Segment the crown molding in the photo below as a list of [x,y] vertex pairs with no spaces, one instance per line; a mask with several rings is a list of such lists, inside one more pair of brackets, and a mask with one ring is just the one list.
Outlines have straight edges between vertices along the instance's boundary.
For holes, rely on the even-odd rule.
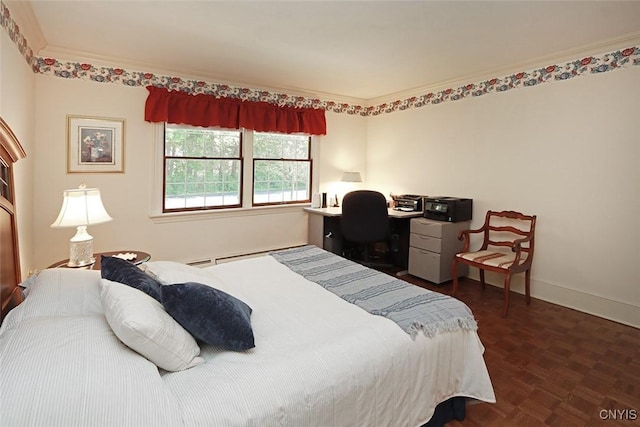
[[372,98],[365,101],[369,107],[391,102],[395,100],[404,99],[429,93],[458,87],[471,82],[483,81],[494,78],[543,67],[554,64],[558,65],[575,59],[640,45],[640,31],[623,36],[567,50],[529,60],[511,64],[503,67],[498,67],[478,73],[467,74],[431,84]]
[[204,80],[236,87],[249,88],[253,90],[261,90],[308,98],[316,98],[326,101],[333,101],[337,103],[345,103],[353,105],[365,105],[368,100],[329,93],[311,91],[295,87],[280,87],[264,85],[254,81],[250,82],[224,79],[202,70],[189,70],[177,68],[159,68],[155,65],[150,63],[131,61],[123,58],[98,55],[88,52],[72,50],[55,46],[48,46],[37,55],[44,58],[54,58],[59,61],[65,60],[69,62],[90,63],[95,66],[117,67],[133,71],[148,72],[160,75],[169,75],[178,76],[185,79]]

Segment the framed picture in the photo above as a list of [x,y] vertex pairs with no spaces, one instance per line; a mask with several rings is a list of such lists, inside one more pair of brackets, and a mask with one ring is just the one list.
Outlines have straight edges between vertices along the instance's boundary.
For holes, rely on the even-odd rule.
[[90,117],[86,116],[67,116],[67,173],[124,173],[124,141],[125,119]]

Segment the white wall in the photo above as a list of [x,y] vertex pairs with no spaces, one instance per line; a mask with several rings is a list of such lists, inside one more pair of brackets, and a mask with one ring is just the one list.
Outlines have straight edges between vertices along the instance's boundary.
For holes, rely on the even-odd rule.
[[10,127],[27,153],[27,157],[18,161],[14,168],[15,192],[15,203],[22,274],[23,278],[27,276],[34,261],[34,234],[31,225],[33,221],[34,145],[34,113],[35,109],[34,100],[35,77],[30,67],[9,37],[6,31],[0,29],[0,115]]
[[[481,225],[486,210],[516,210],[538,216],[532,290],[533,296],[640,327],[640,287],[636,262],[640,257],[640,229],[636,222],[640,216],[640,167],[640,119],[640,66],[627,69],[469,99],[373,117],[368,121],[367,167],[372,185],[386,192],[469,197],[474,199],[474,227]],[[521,279],[514,289],[522,289]]]
[[[307,215],[300,207],[279,209],[253,210],[237,216],[226,213],[192,216],[188,219],[150,219],[150,199],[153,186],[153,145],[154,125],[144,121],[144,104],[148,93],[147,89],[36,75],[36,134],[37,138],[35,198],[36,202],[34,224],[37,243],[34,269],[42,269],[58,260],[68,258],[68,241],[75,231],[71,229],[52,229],[48,226],[53,222],[60,208],[63,190],[76,187],[81,183],[100,188],[104,204],[114,221],[88,228],[94,237],[94,252],[117,250],[141,250],[151,253],[154,260],[190,261],[220,257],[307,243]],[[122,118],[126,119],[125,140],[125,174],[66,174],[66,118],[68,114]],[[326,182],[338,180],[344,167],[363,167],[365,159],[362,155],[366,133],[366,118],[327,113],[328,135],[317,138],[320,158],[313,159],[314,173],[320,180],[320,191],[328,191]]]
[[350,184],[340,182],[344,171],[360,171],[366,182],[366,162],[367,118],[360,116],[352,116],[345,114],[327,112],[327,136],[323,138],[320,148],[320,162],[314,162],[314,168],[319,166],[320,176],[320,186],[319,191],[328,193],[329,197],[337,193],[339,200],[347,192],[358,186],[367,184]]

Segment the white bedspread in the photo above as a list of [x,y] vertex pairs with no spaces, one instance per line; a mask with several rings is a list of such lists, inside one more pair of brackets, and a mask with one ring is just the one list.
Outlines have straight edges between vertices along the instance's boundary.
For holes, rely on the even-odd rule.
[[97,272],[62,269],[42,271],[36,280],[47,284],[35,287],[25,302],[9,314],[0,330],[0,425],[12,426],[163,426],[418,426],[430,419],[436,404],[453,396],[466,396],[490,402],[496,401],[482,356],[483,348],[475,331],[443,333],[429,339],[421,335],[414,341],[391,320],[369,314],[287,269],[268,256],[221,265],[202,270],[168,262],[150,262],[148,267],[167,283],[191,281],[210,284],[241,299],[253,308],[252,319],[256,348],[243,353],[220,351],[204,345],[201,354],[206,363],[181,372],[165,372],[119,342],[109,327],[101,311],[99,292],[100,280]]
[[33,291],[24,302],[8,314],[0,330],[0,426],[84,427],[99,426],[179,426],[183,424],[180,410],[171,393],[164,385],[155,365],[127,348],[116,338],[102,313],[99,290],[101,274],[97,271],[58,269],[41,271]]
[[476,333],[468,330],[440,334],[430,340],[420,333],[415,341],[391,320],[370,314],[296,274],[270,257],[266,256],[199,270],[188,268],[183,272],[167,272],[162,263],[149,263],[151,270],[159,272],[159,278],[170,284],[186,280],[210,284],[243,300],[253,308],[252,321],[257,347],[246,353],[220,352],[204,347],[201,355],[208,363],[180,373],[168,373],[162,376],[184,410],[185,422],[189,425],[236,426],[417,426],[429,420],[437,403],[454,396],[465,396],[495,403],[494,394],[482,355],[484,349]]

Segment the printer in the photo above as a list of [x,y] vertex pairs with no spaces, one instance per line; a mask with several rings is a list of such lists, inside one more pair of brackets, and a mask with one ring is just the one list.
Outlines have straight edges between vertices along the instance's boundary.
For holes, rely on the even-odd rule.
[[424,217],[435,220],[454,222],[470,221],[472,218],[472,206],[473,200],[468,198],[444,197],[428,197],[424,199]]
[[412,212],[412,211],[423,212],[424,203],[423,202],[426,196],[417,195],[409,194],[404,194],[402,195],[392,195],[394,202],[394,209],[399,211]]

